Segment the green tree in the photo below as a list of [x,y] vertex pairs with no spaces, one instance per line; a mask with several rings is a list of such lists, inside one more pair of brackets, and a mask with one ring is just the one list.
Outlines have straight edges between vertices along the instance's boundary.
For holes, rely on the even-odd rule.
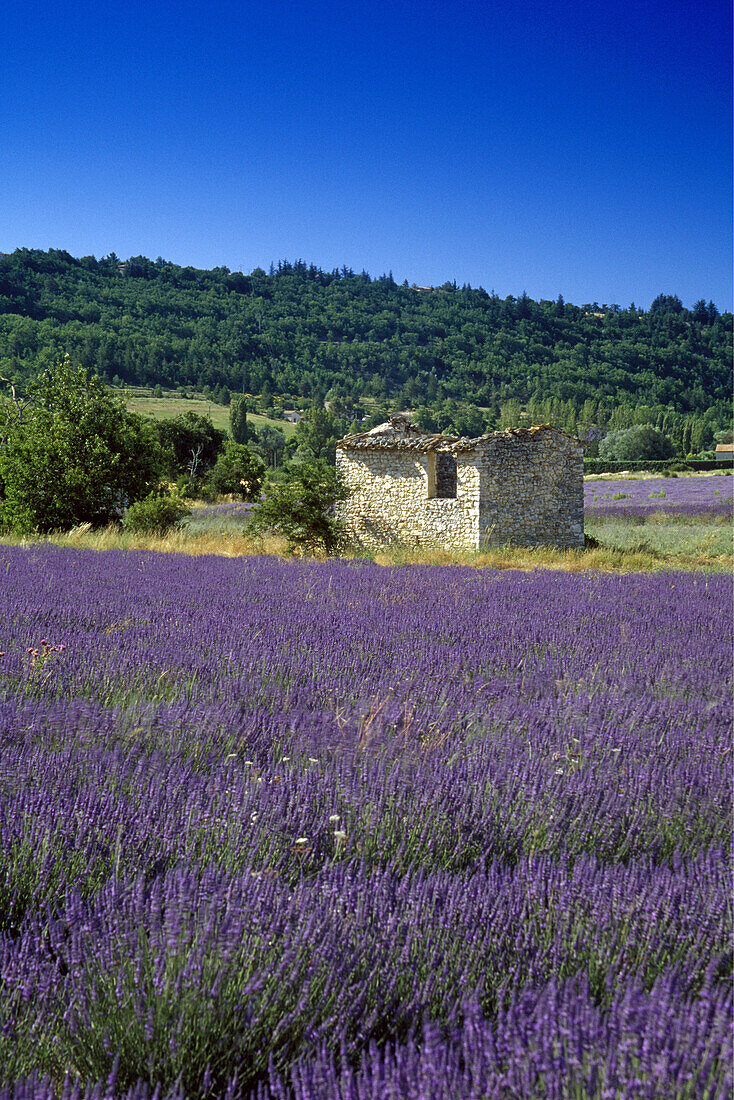
[[452,426],[455,433],[462,437],[476,438],[487,432],[487,418],[476,406],[468,405],[460,405],[454,416]]
[[227,442],[223,451],[218,458],[209,476],[209,482],[215,493],[235,495],[246,501],[256,500],[261,491],[265,473],[265,466],[261,457],[245,445],[233,442]]
[[162,454],[153,423],[126,411],[124,405],[106,391],[100,379],[71,364],[69,357],[52,367],[30,386],[26,403],[13,399],[0,406],[0,524],[20,533],[69,528],[83,522],[99,525],[118,519],[130,504],[148,494],[157,485],[162,466]]
[[186,472],[194,478],[203,474],[213,466],[225,443],[225,436],[223,432],[214,427],[210,419],[191,412],[186,412],[177,416],[159,421],[156,426],[166,458],[167,472],[173,479]]
[[233,441],[238,444],[246,445],[248,438],[247,411],[246,399],[244,395],[235,395],[231,397],[229,418],[230,426],[230,434]]
[[298,549],[308,552],[322,551],[328,554],[336,552],[345,542],[344,524],[335,517],[336,504],[347,499],[348,493],[336,470],[321,460],[290,465],[282,482],[268,485],[264,500],[254,508],[248,529],[254,533],[272,530],[285,536],[292,551]]
[[601,459],[620,461],[661,460],[675,457],[675,447],[670,438],[651,425],[637,425],[608,433],[599,445],[599,455]]
[[272,468],[277,468],[285,450],[286,444],[285,434],[278,428],[267,424],[257,431],[256,436],[258,445]]
[[341,428],[334,415],[321,406],[315,406],[300,420],[296,427],[295,438],[299,446],[303,445],[309,448],[317,458],[333,463],[335,459],[336,442],[341,436]]

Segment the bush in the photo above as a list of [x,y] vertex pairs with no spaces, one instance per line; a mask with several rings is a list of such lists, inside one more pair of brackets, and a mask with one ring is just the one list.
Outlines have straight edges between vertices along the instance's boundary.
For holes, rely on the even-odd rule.
[[215,493],[235,495],[244,501],[251,501],[257,499],[261,491],[265,474],[265,466],[261,457],[244,444],[227,442],[209,476],[209,484]]
[[192,479],[187,475],[183,475],[176,480],[176,493],[179,498],[183,500],[202,500],[208,503],[214,503],[217,498],[217,494],[208,480],[199,477]]
[[254,509],[248,530],[255,533],[270,529],[286,536],[290,549],[301,549],[307,552],[322,551],[332,554],[346,543],[344,526],[334,515],[337,502],[346,500],[348,493],[336,470],[322,461],[316,460],[310,463],[294,464],[288,468],[282,482],[269,482],[264,501]]
[[646,424],[610,432],[599,444],[599,455],[601,459],[622,461],[661,460],[673,458],[675,454],[675,448],[670,438],[652,425]]
[[143,499],[133,504],[127,511],[123,520],[123,526],[127,531],[140,534],[164,534],[178,526],[185,517],[191,514],[190,510],[183,501],[177,498],[152,493]]

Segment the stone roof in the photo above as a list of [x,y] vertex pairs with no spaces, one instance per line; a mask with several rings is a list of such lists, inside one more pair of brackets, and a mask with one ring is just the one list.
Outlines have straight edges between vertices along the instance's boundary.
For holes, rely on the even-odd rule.
[[473,438],[449,436],[421,431],[406,415],[401,414],[366,432],[348,435],[337,442],[337,448],[349,450],[374,450],[411,451],[424,453],[436,451],[455,453],[473,451],[492,439],[531,439],[539,433],[550,432],[560,435],[581,446],[581,441],[566,433],[549,425],[536,425],[529,428],[512,428]]

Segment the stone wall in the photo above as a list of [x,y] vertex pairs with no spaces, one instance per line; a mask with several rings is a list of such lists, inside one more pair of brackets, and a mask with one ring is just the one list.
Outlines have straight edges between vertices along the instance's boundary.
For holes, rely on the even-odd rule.
[[350,499],[341,507],[340,516],[345,519],[351,536],[363,545],[373,548],[393,544],[465,548],[479,545],[479,472],[474,455],[466,461],[457,460],[457,497],[429,497],[429,464],[436,455],[395,450],[357,451],[337,449],[337,467],[350,491]]
[[546,545],[561,548],[582,548],[584,543],[583,446],[559,432],[539,431],[534,434],[497,433],[487,438],[480,464],[480,499],[479,544],[489,546],[510,543],[522,546]]
[[[384,447],[337,447],[337,466],[351,494],[339,511],[353,539],[370,548],[391,545],[476,549],[484,545],[550,545],[562,548],[583,546],[583,445],[554,429],[537,428],[503,432],[426,451]],[[445,460],[450,455],[456,462],[456,496],[446,495],[453,491],[453,463]]]

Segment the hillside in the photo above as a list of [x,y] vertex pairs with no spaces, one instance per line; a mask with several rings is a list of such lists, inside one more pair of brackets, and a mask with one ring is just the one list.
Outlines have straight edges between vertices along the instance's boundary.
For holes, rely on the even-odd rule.
[[419,288],[345,269],[328,273],[299,261],[245,275],[222,267],[207,271],[136,257],[122,263],[116,256],[74,258],[65,252],[21,249],[0,256],[0,373],[21,381],[64,352],[112,382],[170,386],[180,385],[276,393],[298,399],[322,399],[330,390],[348,398],[370,397],[383,402],[433,406],[449,397],[486,408],[513,399],[522,403],[553,398],[581,409],[584,401],[602,401],[607,407],[651,405],[699,415],[715,407],[723,417],[730,398],[731,316],[702,301],[688,311],[675,296],[659,296],[649,310],[533,300],[526,295],[502,299],[484,290],[448,283],[436,288]]

